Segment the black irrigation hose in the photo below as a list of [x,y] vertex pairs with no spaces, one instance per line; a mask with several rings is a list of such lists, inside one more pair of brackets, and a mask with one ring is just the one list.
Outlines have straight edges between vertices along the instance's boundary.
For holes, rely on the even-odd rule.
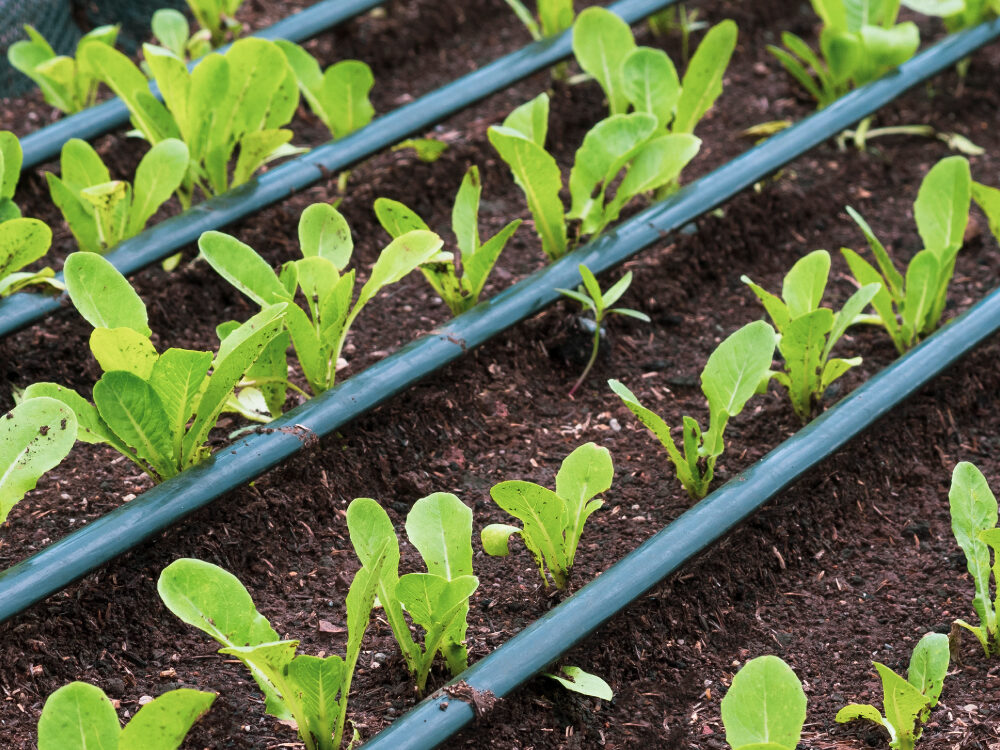
[[[106,257],[126,276],[170,255],[195,240],[205,231],[219,229],[290,195],[379,151],[389,147],[488,96],[572,55],[572,32],[568,30],[556,37],[532,43],[403,106],[350,135],[328,143],[272,169],[243,185],[202,203],[179,215],[167,219],[116,246]],[[8,335],[60,309],[60,298],[20,292],[0,300],[0,337]],[[607,7],[630,24],[678,0],[620,0]]]
[[[606,271],[698,217],[859,120],[871,114],[905,90],[946,69],[1000,35],[1000,19],[951,36],[913,58],[893,74],[845,96],[835,104],[780,133],[594,241],[537,272],[323,394],[294,409],[272,423],[269,430],[243,438],[202,463],[157,486],[0,574],[0,622],[7,620],[234,489],[245,484],[304,448],[304,435],[326,436],[561,297],[555,287],[571,288],[581,282],[577,266],[583,262],[595,273]],[[1000,298],[993,295],[888,371],[913,375],[912,385],[897,386],[898,374],[880,376],[877,383],[891,383],[907,394],[973,345],[953,342],[979,341],[1000,325]],[[852,414],[863,404],[861,430],[881,413],[868,387],[850,398]],[[516,682],[479,685],[503,696]],[[458,726],[472,716],[458,706],[441,716],[460,716]],[[808,429],[811,434],[838,418],[829,416]],[[578,640],[604,620],[600,617],[580,633]],[[551,652],[546,660],[556,659],[561,652]],[[517,681],[525,680],[532,673],[522,672]],[[790,473],[779,487],[795,478]],[[566,632],[557,636],[574,642]],[[418,716],[428,716],[425,704]]]
[[[23,156],[22,171],[58,157],[64,143],[73,137],[89,140],[125,124],[129,121],[129,111],[120,99],[116,97],[107,101],[66,117],[26,135],[20,139]],[[384,0],[322,0],[314,5],[279,21],[267,28],[254,32],[251,36],[272,40],[283,39],[294,42],[301,42],[366,11],[384,2]],[[151,83],[151,89],[154,95],[161,98],[156,83]]]

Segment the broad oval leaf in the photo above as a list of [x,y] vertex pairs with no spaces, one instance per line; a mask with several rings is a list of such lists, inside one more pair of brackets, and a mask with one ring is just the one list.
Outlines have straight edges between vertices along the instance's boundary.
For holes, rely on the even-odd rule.
[[417,230],[430,231],[425,222],[413,211],[401,202],[386,198],[378,198],[374,203],[374,209],[377,219],[385,231],[394,239],[400,237],[408,232]]
[[408,539],[418,551],[426,564],[429,573],[451,580],[460,576],[472,574],[472,510],[454,494],[439,492],[420,499],[413,506],[407,516],[405,527]]
[[773,743],[787,750],[794,750],[799,741],[806,716],[807,700],[799,679],[788,665],[777,656],[765,655],[751,660],[734,676],[731,687],[721,702],[722,719],[726,730],[726,741],[733,749],[756,743]]
[[157,393],[147,381],[129,371],[111,371],[104,374],[94,387],[93,394],[94,402],[103,421],[117,438],[129,448],[130,455],[146,462],[160,481],[174,475],[180,470],[169,427],[169,418]]
[[598,676],[587,672],[577,666],[564,666],[560,669],[562,676],[545,672],[545,675],[557,681],[569,690],[586,695],[609,701],[613,699],[613,692],[607,682]]
[[140,162],[136,170],[133,188],[133,198],[125,237],[130,237],[139,233],[145,226],[148,220],[182,183],[189,167],[189,151],[183,141],[173,138],[168,138],[152,147]]
[[217,696],[213,693],[189,689],[176,689],[159,696],[139,709],[120,734],[117,750],[178,750],[193,724],[209,710]]
[[826,250],[816,250],[797,260],[783,279],[782,297],[788,308],[790,315],[793,319],[814,311],[818,308],[827,284],[830,266],[830,256]]
[[914,207],[914,217],[925,248],[934,251],[936,255],[956,250],[961,246],[968,221],[971,198],[972,182],[968,160],[961,156],[953,156],[941,160],[930,169],[922,181]]
[[145,305],[123,275],[106,259],[93,253],[75,252],[67,258],[64,269],[67,290],[74,305],[80,314],[96,328],[113,328],[128,327],[147,337],[151,335]]
[[443,240],[433,232],[421,230],[409,232],[393,240],[380,254],[373,267],[369,278],[362,288],[357,301],[352,311],[352,317],[383,287],[397,282],[437,254],[443,245]]
[[90,349],[104,372],[119,370],[131,372],[144,380],[148,380],[158,359],[158,355],[150,339],[130,328],[123,327],[114,329],[94,328],[90,338]]
[[48,697],[38,722],[38,750],[118,750],[121,730],[116,712],[111,702],[100,688],[83,682],[73,682],[58,689]]
[[581,12],[573,26],[573,50],[580,67],[596,79],[608,98],[611,114],[624,114],[628,109],[629,103],[624,84],[623,66],[626,59],[636,46],[631,30],[626,22],[614,13],[601,7],[590,7]]
[[298,237],[303,257],[319,256],[332,262],[337,269],[343,270],[350,260],[353,250],[353,242],[350,229],[346,220],[332,205],[323,203],[309,205],[301,214],[298,229]]
[[287,298],[287,292],[270,265],[252,248],[228,234],[216,231],[206,231],[199,238],[198,243],[201,253],[209,263],[222,277],[256,303],[263,306],[275,303]]
[[657,119],[659,129],[664,129],[673,117],[674,110],[681,93],[680,81],[673,63],[664,51],[647,47],[638,47],[630,53],[624,62],[623,73],[624,90],[635,111],[653,114]]
[[988,546],[980,537],[981,532],[998,527],[998,503],[981,471],[970,462],[959,462],[953,471],[949,499],[952,531],[959,546],[965,554],[968,569],[975,585],[974,607],[983,625],[989,625],[995,618],[992,600],[991,585],[990,551]]
[[746,402],[757,390],[762,380],[770,368],[775,347],[775,333],[771,326],[763,321],[755,321],[736,331],[721,343],[710,356],[701,376],[702,388],[713,412],[721,411],[730,416],[735,416],[741,412]]
[[46,254],[51,244],[52,233],[48,226],[40,220],[31,218],[15,218],[0,223],[0,279],[23,268]]
[[950,659],[949,637],[943,633],[928,632],[919,641],[912,653],[907,675],[907,681],[930,700],[930,707],[936,706],[943,687],[943,683],[948,671]]

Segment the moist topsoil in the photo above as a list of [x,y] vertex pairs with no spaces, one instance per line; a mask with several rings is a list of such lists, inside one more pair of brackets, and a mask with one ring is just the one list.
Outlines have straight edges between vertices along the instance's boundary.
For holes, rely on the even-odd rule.
[[[215,654],[215,642],[180,622],[161,605],[154,587],[159,571],[179,556],[206,559],[236,574],[282,637],[298,638],[307,654],[342,652],[345,595],[357,563],[346,534],[345,510],[352,497],[377,497],[399,529],[414,501],[434,491],[452,491],[474,509],[477,592],[472,598],[468,646],[475,662],[568,596],[545,587],[519,542],[508,559],[487,558],[477,540],[483,525],[509,520],[488,497],[492,484],[516,477],[551,486],[562,458],[586,440],[609,447],[615,460],[616,480],[584,532],[569,590],[578,589],[691,506],[658,444],[607,389],[605,380],[618,377],[674,425],[684,413],[708,419],[697,376],[711,351],[731,331],[764,315],[740,274],[774,291],[795,259],[819,247],[834,254],[827,304],[838,306],[854,288],[837,248],[863,244],[844,207],[858,208],[901,263],[920,249],[911,209],[921,177],[948,150],[936,140],[894,137],[875,141],[866,154],[825,144],[699,222],[696,233],[667,237],[625,265],[636,277],[622,304],[647,312],[653,324],[613,318],[597,366],[573,400],[566,394],[588,355],[589,342],[569,301],[553,306],[163,534],[0,626],[0,747],[34,748],[35,728],[46,695],[73,679],[96,683],[118,703],[123,721],[145,697],[183,686],[219,692],[213,709],[192,729],[184,748],[295,748],[295,732],[265,714],[261,696],[244,668]],[[836,709],[848,702],[881,702],[873,659],[903,671],[916,640],[928,630],[948,632],[954,618],[972,619],[972,583],[950,531],[946,494],[954,463],[971,459],[996,482],[1000,345],[994,339],[790,489],[721,544],[645,596],[560,660],[604,677],[616,693],[610,703],[583,697],[541,676],[503,700],[445,746],[515,748],[725,748],[718,704],[738,666],[759,654],[776,653],[795,667],[810,699],[803,748],[886,746],[887,736],[871,724],[836,725]],[[450,203],[468,165],[479,164],[485,186],[480,228],[486,237],[525,211],[523,200],[486,140],[486,130],[518,104],[549,88],[553,99],[548,143],[567,172],[584,132],[606,112],[596,83],[568,86],[540,74],[452,118],[429,133],[450,145],[438,162],[422,163],[407,150],[382,154],[356,166],[340,194],[336,175],[229,229],[275,264],[297,257],[296,223],[307,204],[337,199],[356,236],[355,263],[363,277],[387,240],[370,210],[376,196],[402,199],[450,241]],[[447,7],[428,1],[387,5],[307,44],[324,65],[351,56],[370,62],[376,75],[375,105],[383,113],[528,41],[502,0]],[[702,175],[751,145],[740,132],[761,121],[802,118],[811,108],[764,49],[786,28],[814,40],[814,16],[797,2],[746,4],[708,2],[705,20],[737,19],[741,35],[722,97],[696,131],[705,144],[684,178]],[[150,481],[110,449],[81,444],[14,509],[0,536],[0,565],[8,567],[143,492]],[[964,134],[987,151],[970,159],[975,179],[1000,184],[997,80],[1000,50],[979,53],[964,84],[949,71],[880,112],[878,125],[925,123]],[[157,347],[216,348],[215,325],[250,316],[254,307],[195,258],[193,245],[176,271],[146,270],[131,279],[147,305]],[[0,343],[0,408],[12,406],[11,388],[52,380],[88,394],[100,372],[87,351],[89,327],[70,308]],[[984,750],[1000,746],[1000,668],[965,638],[920,746]],[[449,316],[418,274],[383,293],[359,318],[345,350],[348,377]],[[376,609],[358,666],[348,711],[361,736],[368,739],[419,701],[384,618]],[[747,467],[801,427],[775,386],[730,423],[717,484]],[[995,286],[1000,255],[983,217],[975,210],[953,283],[946,318],[959,313]],[[896,352],[880,329],[855,328],[837,350],[865,359],[827,392],[826,407],[894,360]],[[17,198],[25,214],[49,220],[56,232],[50,264],[74,250],[72,237],[48,200],[41,168],[23,175]],[[487,288],[487,296],[544,265],[538,241],[527,225],[512,238]],[[54,118],[37,96],[0,103],[1,124],[23,134]],[[118,133],[97,140],[114,174],[130,175],[144,148]],[[328,137],[314,117],[302,108],[293,124],[297,143],[318,144]],[[256,28],[279,16],[275,4],[249,2],[243,20]],[[401,572],[422,570],[419,556],[403,539]],[[661,45],[679,60],[679,42],[639,32],[640,42]],[[226,416],[212,438],[218,447],[242,421]],[[430,691],[448,681],[443,667],[434,668]],[[933,23],[920,21],[927,38],[940,32]]]

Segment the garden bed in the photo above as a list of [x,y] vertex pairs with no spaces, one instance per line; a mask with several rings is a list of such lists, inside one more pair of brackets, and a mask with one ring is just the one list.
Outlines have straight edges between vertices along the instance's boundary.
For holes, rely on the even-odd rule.
[[[562,457],[587,439],[608,446],[616,462],[616,482],[585,532],[573,577],[574,588],[589,580],[690,506],[659,448],[603,384],[617,377],[674,423],[682,412],[705,417],[697,376],[710,351],[733,329],[763,314],[740,274],[774,290],[793,261],[814,248],[860,247],[861,238],[842,206],[857,207],[899,259],[918,250],[910,208],[920,179],[946,149],[934,141],[898,138],[876,142],[868,155],[822,147],[699,224],[698,234],[667,239],[626,266],[637,276],[624,302],[654,318],[652,326],[614,319],[601,361],[574,401],[565,397],[588,352],[568,303],[557,306],[496,340],[247,487],[0,628],[6,646],[0,654],[0,725],[12,748],[30,748],[44,696],[71,679],[94,681],[131,711],[139,698],[183,684],[221,693],[214,707],[190,735],[185,747],[267,748],[295,738],[264,713],[259,693],[243,669],[215,655],[212,643],[168,614],[154,592],[157,572],[178,556],[201,557],[236,573],[282,636],[300,638],[310,653],[342,649],[343,597],[356,565],[342,515],[354,496],[375,496],[399,525],[414,500],[435,491],[454,491],[475,510],[476,528],[505,518],[487,495],[497,481],[520,477],[549,485]],[[945,492],[954,462],[970,458],[995,478],[992,396],[998,387],[995,341],[836,459],[804,480],[714,552],[620,616],[564,660],[607,678],[616,692],[614,703],[599,705],[540,678],[449,744],[456,747],[723,747],[717,703],[738,663],[761,653],[778,653],[795,666],[811,698],[806,747],[863,746],[867,730],[834,726],[832,716],[842,703],[876,699],[871,657],[899,668],[920,634],[971,614],[971,585],[949,530]],[[367,267],[386,240],[370,210],[379,195],[403,200],[444,231],[460,176],[474,162],[484,173],[484,221],[493,233],[512,216],[524,215],[522,199],[486,140],[486,128],[549,84],[543,73],[455,117],[435,131],[452,146],[438,162],[424,165],[405,153],[379,155],[353,170],[341,208],[354,230],[360,267]],[[377,110],[383,112],[525,42],[525,34],[498,0],[445,18],[428,3],[388,5],[385,18],[362,18],[311,45],[323,61],[354,53],[375,67]],[[812,20],[793,3],[771,4],[765,17],[728,3],[709,3],[708,19],[737,18],[742,33],[725,92],[697,133],[706,141],[690,177],[723,163],[748,145],[738,132],[763,120],[802,116],[808,109],[763,49],[784,28],[808,34]],[[104,448],[81,445],[14,510],[0,541],[0,562],[5,568],[147,488],[149,482]],[[160,346],[215,347],[214,325],[251,314],[251,306],[203,264],[185,264],[171,275],[154,269],[135,276]],[[972,160],[974,177],[996,185],[1000,137],[996,131],[998,51],[978,55],[961,96],[952,72],[903,98],[879,119],[886,124],[925,122],[964,133],[988,151]],[[509,559],[474,558],[481,583],[470,612],[470,655],[480,659],[563,597],[545,590],[522,548]],[[0,343],[0,408],[10,407],[9,386],[50,379],[88,391],[100,372],[83,344],[90,330],[71,310]],[[967,643],[921,747],[985,748],[996,738],[998,673]],[[365,311],[349,341],[347,376],[448,317],[420,277],[412,275]],[[369,738],[417,700],[385,621],[376,616],[365,642],[349,709],[363,736]],[[786,400],[773,391],[732,422],[720,480],[747,466],[799,428]],[[243,222],[232,231],[275,263],[295,256],[297,215],[309,203],[338,197],[335,177]],[[596,85],[555,88],[549,143],[564,166],[590,125],[605,114]],[[964,309],[996,284],[999,254],[978,213],[978,227],[960,255],[948,314]],[[880,331],[855,329],[841,346],[866,361],[842,380],[840,395],[893,360],[895,352]],[[491,288],[503,288],[544,262],[533,233],[522,228],[502,257]],[[21,209],[56,226],[55,259],[74,249],[38,178],[24,176]],[[125,174],[141,153],[113,134],[102,139],[102,152]],[[845,265],[835,256],[830,302],[842,302],[851,291]],[[296,142],[319,144],[322,127],[299,120]],[[403,545],[403,570],[415,570],[415,551]]]

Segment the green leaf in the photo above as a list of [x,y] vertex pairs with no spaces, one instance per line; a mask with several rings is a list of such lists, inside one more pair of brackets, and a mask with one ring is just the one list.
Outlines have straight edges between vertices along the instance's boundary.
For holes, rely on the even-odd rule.
[[143,705],[122,731],[119,738],[118,750],[178,750],[193,724],[208,711],[216,698],[216,694],[190,689],[177,689],[168,692]]
[[183,433],[188,421],[194,413],[198,397],[213,359],[212,354],[207,352],[170,348],[158,357],[147,380],[159,396],[167,416],[175,455],[181,455]]
[[987,186],[980,183],[974,182],[971,189],[972,197],[986,215],[991,232],[1000,242],[1000,189]]
[[484,552],[489,555],[503,557],[509,555],[509,538],[514,534],[523,534],[520,527],[504,524],[490,524],[483,528],[481,535],[481,540]]
[[100,688],[83,682],[73,682],[58,689],[48,697],[43,708],[38,725],[38,750],[119,750],[119,737],[121,731],[117,715],[111,702]]
[[543,579],[547,583],[545,572],[547,566],[559,588],[564,588],[568,571],[568,563],[563,536],[567,515],[564,501],[553,491],[529,482],[514,480],[499,483],[492,488],[490,494],[494,501],[504,510],[524,523],[522,535],[538,566]]
[[542,674],[557,681],[569,690],[600,699],[610,701],[614,697],[613,692],[607,682],[598,676],[587,672],[576,666],[563,666],[560,670],[564,676],[548,673]]
[[76,439],[88,443],[97,444],[114,441],[114,437],[101,419],[95,407],[73,390],[53,383],[40,382],[30,385],[24,392],[23,397],[24,401],[41,397],[49,397],[64,404],[74,413],[77,423],[77,432]]
[[110,173],[97,153],[90,144],[83,140],[74,138],[69,140],[63,145],[60,156],[60,165],[61,177],[72,190],[77,192],[86,187],[106,183],[111,181]]
[[333,733],[339,713],[337,699],[344,685],[345,667],[343,660],[335,655],[324,658],[307,655],[298,655],[287,665],[287,677],[296,694],[296,699],[301,702],[306,724],[299,726],[300,736],[313,738],[326,743]]
[[946,251],[954,251],[961,247],[969,215],[972,183],[968,160],[960,156],[953,156],[941,160],[927,173],[922,182],[914,206],[914,217],[925,248],[933,251],[939,256]]
[[407,516],[405,527],[408,539],[418,551],[423,559],[429,572],[448,580],[472,574],[472,511],[455,494],[438,492],[418,500],[413,506]]
[[838,723],[845,723],[857,719],[866,719],[874,722],[880,725],[884,725],[885,721],[878,709],[871,705],[865,704],[849,704],[839,710],[835,718]]
[[369,278],[362,288],[351,314],[350,321],[360,310],[382,288],[397,282],[437,254],[443,245],[443,241],[433,232],[421,230],[408,232],[392,241],[380,254],[373,267]]
[[[883,245],[874,234],[867,222],[851,207],[846,207],[847,213],[858,225],[865,237],[875,257],[880,270],[888,285],[888,289],[893,298],[901,300],[904,283],[902,275],[897,271]],[[868,282],[858,278],[859,282],[864,283]]]
[[178,457],[174,453],[169,427],[169,421],[160,398],[151,385],[133,373],[125,371],[112,371],[104,374],[94,387],[93,398],[101,418],[115,435],[130,449],[130,454],[146,462],[161,480],[174,475],[179,472]]
[[411,138],[399,142],[392,147],[391,151],[396,152],[411,149],[415,152],[418,159],[423,162],[430,163],[436,162],[448,147],[448,143],[432,138],[425,138],[417,139]]
[[76,252],[67,257],[64,269],[65,281],[70,298],[80,314],[96,328],[113,328],[128,327],[147,337],[151,335],[145,306],[127,280],[109,261],[98,255],[92,253]]
[[883,283],[883,276],[870,264],[849,248],[841,248],[842,253],[850,269],[852,274],[859,284],[866,286],[877,284],[879,289],[871,299],[871,303],[900,353],[904,352],[906,348],[893,306],[893,300],[888,289]]
[[11,273],[16,272],[45,255],[51,244],[52,233],[48,226],[39,220],[31,218],[17,218],[0,223],[0,280]]
[[130,328],[123,327],[114,329],[94,328],[90,338],[90,349],[104,372],[120,370],[129,372],[147,381],[159,356],[149,338]]
[[700,150],[701,140],[689,134],[671,134],[661,136],[648,141],[642,146],[629,165],[625,176],[619,184],[614,198],[605,210],[604,221],[607,224],[617,219],[622,207],[635,196],[664,186],[678,179],[682,170]]
[[574,15],[573,0],[542,0],[538,4],[538,11],[542,35],[546,38],[552,37],[568,29],[573,25]]
[[153,15],[151,21],[151,28],[154,35],[159,42],[179,57],[183,59],[190,32],[187,20],[183,13],[173,8],[164,8],[156,11]]
[[732,334],[720,344],[710,356],[701,376],[702,388],[713,412],[720,411],[734,417],[741,412],[746,402],[756,391],[759,384],[771,366],[775,345],[775,334],[771,326],[762,321],[756,321],[745,326]]
[[240,140],[240,151],[230,184],[231,188],[244,184],[252,178],[257,169],[270,160],[275,152],[290,141],[293,135],[290,130],[282,129],[251,131]]
[[533,99],[519,106],[508,115],[503,122],[503,128],[514,131],[543,149],[547,135],[549,111],[549,97],[545,92]]
[[331,205],[324,203],[317,203],[307,207],[301,215],[298,227],[298,237],[303,257],[319,256],[328,260],[339,270],[343,270],[350,260],[353,250],[353,242],[350,229],[344,217]]
[[0,198],[13,199],[20,174],[23,158],[22,150],[18,138],[11,131],[0,131]]
[[327,103],[336,106],[336,102],[326,102],[322,95],[323,81],[323,73],[317,60],[307,51],[299,45],[289,41],[279,39],[274,42],[284,54],[288,63],[296,78],[301,92],[308,102],[310,108],[329,128],[330,115],[326,109]]
[[790,667],[778,657],[767,655],[753,659],[746,663],[734,677],[731,685],[721,703],[722,717],[726,732],[726,742],[735,749],[758,743],[770,743],[787,750],[794,750],[800,741],[802,728],[806,718],[807,700],[799,680]]
[[939,274],[941,270],[938,259],[932,250],[922,250],[911,260],[907,269],[904,300],[901,309],[901,315],[904,334],[912,342],[927,327],[933,328],[937,321],[929,319],[935,300],[938,289]]
[[541,238],[543,250],[550,259],[557,259],[566,253],[568,243],[563,205],[559,195],[562,185],[561,172],[553,157],[537,144],[523,137],[513,129],[491,127],[488,132],[489,140],[512,171],[515,180],[525,195],[529,209],[534,219],[536,231]]
[[723,77],[735,48],[738,32],[736,24],[728,19],[711,28],[706,34],[693,56],[683,77],[681,94],[676,106],[676,114],[672,127],[672,133],[693,133],[695,127],[722,92]]
[[799,259],[792,267],[784,278],[782,289],[782,297],[787,305],[791,318],[796,318],[817,310],[826,287],[830,265],[830,257],[826,250],[816,250]]
[[374,209],[377,219],[385,231],[395,240],[408,232],[419,230],[430,231],[425,222],[414,212],[402,203],[388,198],[377,198],[374,204]]
[[50,173],[45,174],[53,203],[58,207],[82,251],[97,253],[103,250],[98,234],[96,220],[93,214],[93,208],[68,186],[56,176]]
[[175,139],[167,139],[155,145],[143,158],[138,165],[135,176],[132,207],[129,216],[125,237],[130,237],[139,233],[145,226],[148,220],[181,184],[187,172],[189,156],[187,147],[182,141]]
[[991,595],[990,576],[990,548],[980,537],[981,532],[995,528],[998,522],[998,508],[997,501],[981,471],[970,462],[959,462],[953,472],[949,498],[952,530],[959,546],[965,554],[968,570],[973,579],[975,590],[973,604],[981,622],[988,632],[996,632],[996,616]]
[[645,47],[638,47],[630,53],[623,63],[623,81],[625,94],[636,111],[648,113],[656,116],[659,130],[665,129],[673,117],[675,108],[681,93],[680,82],[672,61],[662,50]]
[[563,500],[565,512],[563,532],[564,532],[567,566],[572,566],[576,550],[586,522],[590,515],[602,506],[602,501],[592,499],[610,489],[615,474],[611,455],[607,448],[589,442],[574,449],[563,461],[556,477],[556,494]]
[[456,196],[452,212],[452,229],[464,261],[470,259],[480,247],[480,241],[478,227],[478,218],[482,187],[478,167],[474,165],[467,170]]
[[231,236],[217,231],[206,231],[199,238],[198,243],[201,253],[212,267],[227,281],[257,304],[263,306],[276,303],[289,298],[288,293],[270,266],[255,250]]
[[0,524],[6,519],[12,507],[36,486],[37,480],[46,472],[58,465],[73,447],[77,436],[77,421],[72,409],[60,401],[49,397],[28,397],[0,419]]
[[950,656],[949,638],[945,634],[930,632],[924,635],[915,647],[911,656],[907,677],[909,683],[930,700],[930,708],[936,706],[943,687],[943,683],[948,671]]
[[450,580],[428,573],[413,573],[402,576],[398,581],[397,594],[414,622],[429,633],[433,630],[446,630],[450,625],[450,621],[467,601],[478,586],[478,581],[474,576],[466,575]]
[[741,275],[741,281],[749,286],[756,296],[759,298],[779,333],[783,333],[791,321],[791,316],[787,306],[781,298],[767,291],[750,280],[746,275]]
[[356,60],[345,60],[332,65],[324,72],[321,97],[329,119],[325,121],[334,138],[342,138],[370,123],[374,115],[374,109],[369,100],[369,94],[375,83],[371,68],[366,64]]
[[916,688],[885,665],[875,662],[874,664],[882,680],[884,711],[886,721],[894,727],[897,739],[914,736],[918,718],[931,701]]
[[625,88],[623,70],[624,62],[636,47],[632,33],[627,23],[614,13],[600,7],[590,7],[580,13],[573,27],[573,52],[581,68],[596,79],[601,86],[608,100],[611,114],[623,114],[628,111],[629,102]]
[[124,237],[131,201],[131,188],[125,181],[112,181],[106,183],[85,188],[80,191],[80,197],[93,207],[99,240],[103,248],[113,247]]

